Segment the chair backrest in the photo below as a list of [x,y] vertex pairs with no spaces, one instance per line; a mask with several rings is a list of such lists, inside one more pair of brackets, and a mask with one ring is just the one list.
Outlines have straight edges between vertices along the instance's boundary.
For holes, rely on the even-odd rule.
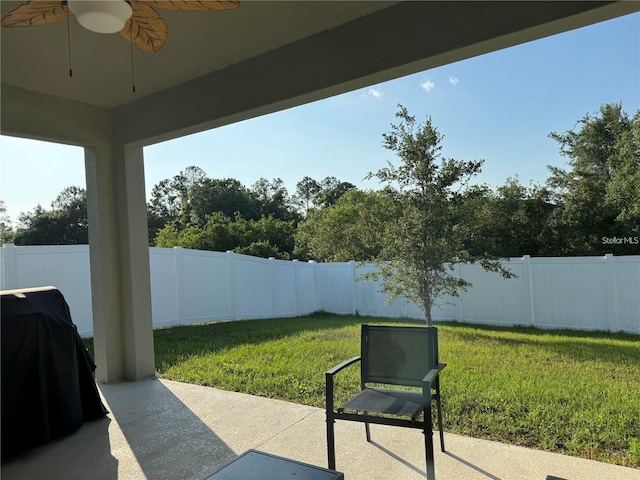
[[377,383],[421,387],[423,378],[438,362],[438,343],[436,327],[415,327],[373,326],[363,324],[361,334],[361,367],[362,383]]

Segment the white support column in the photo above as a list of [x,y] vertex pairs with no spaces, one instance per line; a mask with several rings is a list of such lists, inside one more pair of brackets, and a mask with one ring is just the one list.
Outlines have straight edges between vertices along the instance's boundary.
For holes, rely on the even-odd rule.
[[153,343],[148,237],[144,180],[143,152],[141,147],[109,146],[85,148],[91,274],[94,332],[95,360],[97,365],[96,380],[108,383],[123,380],[136,380],[154,375],[155,371]]
[[117,169],[116,184],[118,191],[118,217],[120,221],[120,242],[123,268],[121,272],[123,303],[125,362],[125,379],[136,380],[155,375],[150,275],[147,211],[145,191],[143,147],[125,147],[115,153]]

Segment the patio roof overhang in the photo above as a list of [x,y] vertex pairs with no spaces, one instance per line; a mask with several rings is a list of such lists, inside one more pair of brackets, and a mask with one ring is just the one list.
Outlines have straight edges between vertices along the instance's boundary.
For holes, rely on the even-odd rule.
[[[144,146],[299,105],[406,75],[635,12],[640,10],[639,2],[618,1],[458,2],[368,2],[262,2],[242,0],[238,10],[198,12],[161,10],[169,29],[169,38],[162,50],[154,54],[134,53],[136,93],[132,92],[131,54],[129,44],[118,35],[98,35],[70,22],[73,77],[69,77],[69,53],[66,21],[24,29],[1,29],[1,134],[84,146],[89,211],[92,289],[97,377],[100,381],[134,380],[154,374],[143,154]],[[3,16],[22,2],[3,1],[0,6]]]

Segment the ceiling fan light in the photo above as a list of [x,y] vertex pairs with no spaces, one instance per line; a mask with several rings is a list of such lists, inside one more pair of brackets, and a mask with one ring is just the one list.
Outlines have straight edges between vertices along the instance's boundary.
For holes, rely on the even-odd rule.
[[82,26],[87,29],[97,33],[117,33],[122,29],[132,14],[132,7],[124,0],[68,0],[68,6]]

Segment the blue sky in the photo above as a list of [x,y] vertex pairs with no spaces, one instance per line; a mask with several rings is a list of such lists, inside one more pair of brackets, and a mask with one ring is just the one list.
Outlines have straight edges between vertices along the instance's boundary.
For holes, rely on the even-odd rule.
[[[145,148],[146,194],[162,179],[171,177],[190,165],[198,165],[212,178],[234,177],[249,187],[259,178],[282,178],[290,193],[294,193],[296,183],[306,175],[321,181],[326,175],[350,182],[363,189],[376,189],[380,186],[372,180],[364,181],[366,174],[385,166],[387,160],[398,163],[392,153],[382,148],[382,134],[388,131],[400,102],[421,122],[429,115],[444,138],[442,155],[462,160],[485,159],[483,171],[476,181],[498,187],[508,177],[518,175],[522,183],[543,183],[548,175],[547,165],[563,166],[567,160],[559,155],[557,143],[548,137],[548,133],[569,131],[587,113],[595,114],[603,103],[620,102],[630,116],[640,109],[640,14],[633,14],[606,22],[441,67],[273,114],[151,146]],[[46,208],[62,189],[71,185],[85,186],[83,149],[3,136],[0,140],[0,199],[4,200],[12,220],[39,204]]]

